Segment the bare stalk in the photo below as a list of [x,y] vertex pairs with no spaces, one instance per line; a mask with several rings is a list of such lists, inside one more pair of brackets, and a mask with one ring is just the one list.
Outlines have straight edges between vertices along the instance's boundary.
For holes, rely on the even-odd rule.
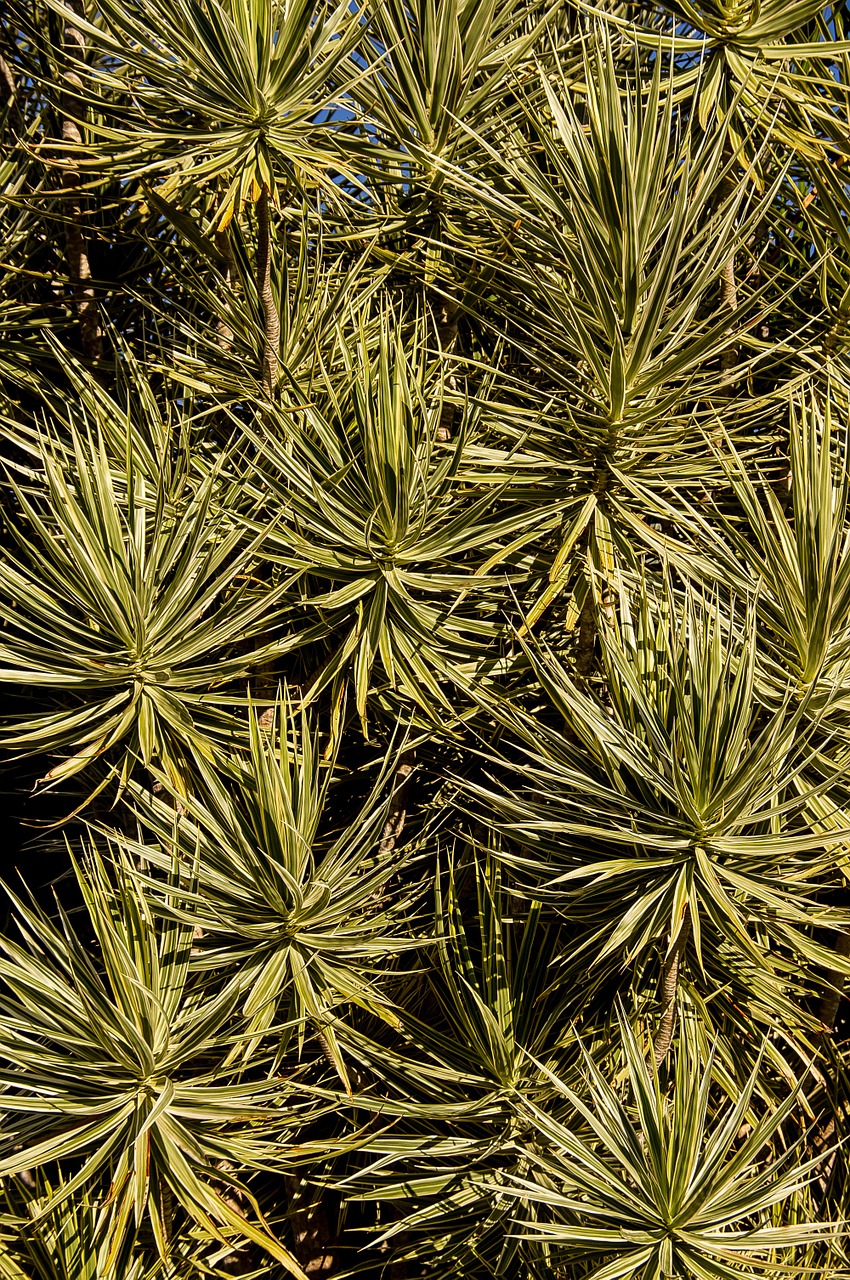
[[[721,288],[721,308],[730,314],[730,322],[738,308],[738,293],[735,256],[733,252],[722,265],[720,278]],[[721,352],[720,365],[724,383],[731,378],[731,373],[738,362],[739,354],[737,344],[731,344]],[[728,174],[722,185],[722,197],[724,202],[734,194],[734,181]],[[733,393],[733,386],[730,380],[725,392],[731,396]]]
[[402,753],[396,769],[391,800],[378,851],[381,856],[391,854],[403,832],[407,811],[407,800],[411,775],[415,765],[415,752],[411,749]]
[[311,1189],[302,1174],[289,1174],[284,1176],[295,1255],[306,1275],[318,1277],[331,1275],[336,1268],[332,1236],[319,1189]]
[[[738,294],[737,287],[735,258],[733,254],[726,260],[721,270],[721,305],[724,310],[734,313],[738,307]],[[730,373],[737,363],[738,357],[738,351],[736,345],[730,345],[721,353],[721,370],[725,376]]]
[[[306,1180],[299,1174],[285,1175],[284,1181],[288,1202],[295,1256],[307,1275],[319,1277],[332,1275],[336,1269],[335,1244],[321,1196],[320,1190],[311,1190]],[[415,764],[415,754],[412,749],[402,753],[396,769],[392,796],[379,847],[379,854],[390,855],[401,836],[406,818],[409,783]],[[320,1032],[319,1041],[328,1062],[335,1066],[334,1060],[324,1036]]]
[[[248,1253],[244,1246],[237,1245],[233,1252],[219,1263],[220,1270],[226,1275],[245,1276],[253,1271]],[[223,1202],[240,1217],[245,1218],[246,1214],[238,1193],[231,1189],[221,1195]],[[218,1167],[225,1173],[235,1172],[235,1167],[232,1162],[225,1160],[219,1162]]]
[[[214,242],[221,258],[225,286],[230,290],[234,271],[234,261],[228,231],[215,231]],[[218,331],[221,348],[228,350],[233,339],[233,331],[227,319],[221,317],[218,322]]]
[[656,1066],[660,1066],[666,1058],[671,1045],[675,1020],[676,1000],[681,959],[690,933],[691,924],[689,911],[686,905],[675,941],[667,956],[662,976],[661,995],[661,1017],[654,1044],[654,1059]]
[[4,57],[0,54],[0,83],[8,112],[8,121],[13,139],[22,135],[24,131],[23,121],[17,100],[17,93],[15,81],[11,68]]
[[278,360],[281,328],[279,315],[272,288],[271,256],[270,205],[268,191],[264,188],[257,202],[257,228],[258,236],[256,268],[257,272],[257,288],[263,316],[263,387],[267,396],[271,397],[277,382]]
[[576,655],[576,668],[578,675],[585,679],[590,677],[593,667],[596,636],[597,634],[596,615],[592,589],[589,584],[579,617],[578,629],[578,643]]
[[[456,299],[452,295],[445,298],[441,304],[437,335],[440,348],[443,359],[448,361],[455,348],[458,331],[458,316],[459,308]],[[444,399],[435,436],[437,442],[446,443],[452,439],[457,406],[453,402]],[[451,393],[456,390],[456,379],[453,373],[449,373],[446,383]]]

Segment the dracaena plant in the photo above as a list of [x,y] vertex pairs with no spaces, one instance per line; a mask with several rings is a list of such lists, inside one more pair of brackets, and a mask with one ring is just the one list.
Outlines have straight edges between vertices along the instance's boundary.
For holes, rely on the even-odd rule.
[[[443,198],[446,183],[460,191],[467,173],[476,173],[487,158],[476,128],[496,121],[512,96],[513,81],[522,76],[553,7],[544,0],[516,0],[498,4],[491,0],[418,0],[412,5],[400,0],[364,5],[365,35],[359,50],[370,72],[351,85],[351,92],[383,146],[372,147],[372,216],[387,228],[389,242],[403,249],[396,262],[422,285],[433,324],[433,344],[446,358],[459,356],[463,343],[458,329],[467,311],[466,293],[481,290],[480,272],[491,274],[482,254],[471,252],[467,225],[478,239],[482,231],[474,209],[464,210],[462,201]],[[452,438],[457,408],[445,403],[437,430],[438,439]],[[462,363],[455,358],[446,368],[446,384],[463,378]]]
[[[104,110],[91,121],[92,134],[80,161],[96,171],[120,172],[123,178],[158,182],[154,198],[161,208],[176,196],[191,210],[200,199],[206,229],[223,236],[235,214],[248,202],[256,207],[255,281],[263,317],[262,364],[264,390],[271,395],[278,378],[280,322],[273,289],[273,207],[307,199],[340,205],[343,187],[336,179],[343,173],[357,186],[357,168],[350,163],[358,141],[350,132],[344,148],[334,141],[339,128],[341,94],[328,85],[330,75],[348,62],[352,79],[358,70],[349,60],[360,30],[358,13],[347,3],[316,7],[307,0],[212,0],[183,0],[177,5],[155,0],[143,8],[111,3],[100,6],[98,22],[56,6],[94,47],[94,59],[80,67],[90,96],[105,99]],[[225,258],[229,257],[226,238],[220,242]]]
[[843,41],[836,41],[824,27],[823,6],[816,0],[695,0],[665,0],[656,17],[657,26],[664,26],[665,10],[675,30],[659,46],[684,59],[698,49],[702,56],[678,78],[682,91],[691,88],[694,113],[703,129],[718,119],[728,126],[728,147],[744,165],[754,162],[762,177],[770,166],[759,154],[762,139],[781,143],[797,155],[816,160],[841,150],[846,130],[834,108],[844,95],[828,68],[836,53],[845,51]]
[[524,234],[514,243],[510,270],[528,276],[530,306],[525,340],[536,355],[548,357],[550,374],[586,371],[576,383],[576,426],[583,436],[635,422],[660,427],[691,391],[698,402],[706,367],[729,341],[728,320],[703,305],[732,246],[747,243],[765,210],[745,185],[719,199],[724,170],[721,140],[704,134],[677,110],[675,76],[660,58],[655,60],[646,87],[623,88],[610,39],[601,32],[587,42],[578,84],[560,67],[539,66],[521,101],[537,145],[530,152],[518,130],[515,148],[506,147],[502,160],[514,205],[505,204],[505,215],[521,214]]
[[[399,188],[396,199],[405,218],[416,224],[431,217],[433,233],[442,223],[439,193],[451,171],[481,157],[474,126],[494,117],[494,103],[506,97],[506,85],[518,72],[543,29],[547,8],[534,0],[499,5],[490,0],[482,4],[463,0],[423,0],[411,6],[393,0],[366,8],[370,22],[362,50],[372,73],[352,86],[352,93],[362,104],[362,109],[392,145],[391,160],[395,165]],[[404,179],[410,177],[411,164],[420,177],[413,200]]]
[[614,1084],[586,1054],[584,1087],[574,1088],[552,1074],[555,1100],[546,1107],[520,1100],[534,1124],[535,1138],[522,1144],[529,1170],[508,1193],[518,1197],[513,1230],[530,1244],[535,1276],[557,1274],[571,1263],[598,1280],[653,1280],[673,1276],[686,1280],[735,1280],[739,1277],[798,1274],[794,1266],[814,1242],[821,1241],[821,1263],[829,1274],[829,1242],[838,1232],[835,1224],[807,1219],[806,1196],[822,1158],[800,1159],[798,1142],[788,1142],[782,1135],[799,1097],[792,1088],[779,1105],[765,1112],[756,1105],[757,1069],[736,1096],[722,1098],[713,1082],[712,1057],[703,1063],[686,1035],[680,1039],[669,1084],[651,1072],[632,1028],[622,1020],[623,1088]]
[[[707,135],[678,111],[675,70],[659,56],[635,86],[624,88],[611,38],[597,31],[588,42],[577,71],[542,65],[520,92],[527,123],[498,154],[506,179],[503,219],[518,217],[523,233],[512,239],[507,268],[495,267],[493,289],[503,325],[516,326],[516,345],[536,373],[510,397],[515,408],[495,417],[489,448],[501,443],[513,494],[539,515],[524,542],[535,551],[547,550],[541,582],[540,560],[526,564],[525,626],[530,628],[560,595],[573,593],[568,617],[573,624],[589,596],[587,560],[609,580],[618,563],[633,563],[652,539],[656,520],[677,523],[683,518],[682,494],[703,491],[723,474],[703,435],[725,353],[754,316],[742,286],[736,319],[715,304],[718,281],[728,254],[758,236],[765,206],[745,183],[724,194],[723,135]],[[723,408],[730,434],[757,417],[743,392]],[[559,508],[554,535],[547,499]],[[549,395],[541,408],[537,384],[541,379]],[[516,278],[522,279],[522,300],[516,305]],[[506,549],[516,556],[516,534]]]
[[[0,1274],[63,1280],[177,1280],[185,1275],[433,1280],[684,1280],[848,1275],[846,978],[850,969],[847,509],[850,45],[845,7],[807,0],[344,0],[7,0],[0,38],[0,458],[0,745],[48,758],[57,791],[10,802],[37,824],[67,814],[20,859],[39,903],[49,874],[68,913],[41,914],[25,895],[0,924]],[[79,836],[61,793],[86,788],[90,856],[64,877]],[[12,759],[0,801],[36,771]]]
[[248,1037],[234,1049],[234,1057],[246,1057],[272,1035],[282,1055],[293,1036],[302,1045],[307,1031],[318,1032],[344,1084],[351,1088],[342,1047],[346,1011],[357,1005],[396,1027],[399,1019],[380,979],[388,958],[418,944],[404,917],[415,888],[409,852],[382,840],[392,796],[387,776],[392,768],[392,756],[384,764],[366,802],[344,825],[332,823],[341,789],[334,786],[334,761],[323,759],[317,730],[283,701],[265,728],[252,711],[249,721],[249,753],[214,767],[199,761],[198,787],[181,801],[180,811],[137,786],[132,789],[133,808],[153,841],[132,847],[135,856],[164,871],[180,867],[180,895],[150,879],[147,888],[157,909],[197,934],[191,965],[193,972],[210,975],[238,997]]
[[[151,303],[164,322],[177,312],[184,340],[178,348],[164,353],[156,362],[173,373],[178,369],[185,384],[239,410],[251,388],[258,391],[255,354],[262,342],[263,317],[253,275],[253,239],[249,229],[238,224],[231,225],[225,257],[222,253],[221,239],[205,235],[193,213],[179,209],[150,192],[148,202],[152,210],[173,224],[180,252],[177,256],[171,243],[167,267],[173,290],[168,297]],[[362,318],[364,304],[381,291],[388,268],[377,267],[369,250],[336,253],[321,224],[313,225],[306,215],[287,232],[269,283],[280,326],[275,355],[288,377],[308,386],[312,378],[336,377],[344,363],[337,346],[350,347],[353,327],[345,312],[349,307]],[[381,322],[376,314],[363,323],[373,332]],[[321,349],[326,372],[316,369],[316,349]],[[155,243],[158,256],[165,257],[164,249]]]
[[[150,1228],[162,1258],[169,1256],[174,1204],[211,1236],[227,1244],[230,1237],[249,1238],[295,1276],[304,1275],[288,1251],[264,1224],[254,1200],[231,1173],[234,1159],[244,1172],[268,1162],[275,1148],[285,1150],[287,1127],[297,1128],[299,1110],[311,1111],[311,1101],[285,1105],[279,1081],[245,1079],[222,1067],[229,1043],[244,1030],[236,1015],[238,991],[232,987],[211,995],[191,974],[192,924],[155,915],[137,880],[120,870],[111,884],[101,858],[92,850],[77,870],[77,879],[97,948],[95,955],[63,911],[54,922],[39,908],[19,900],[13,903],[21,941],[4,938],[0,966],[4,987],[0,1002],[0,1070],[7,1121],[0,1160],[0,1177],[72,1161],[76,1169],[34,1207],[37,1222],[84,1188],[96,1191],[108,1180],[115,1209],[108,1251],[118,1251],[143,1222]],[[233,1189],[247,1198],[248,1214],[234,1208]]]
[[[345,374],[311,403],[308,388],[292,387],[292,405],[274,434],[246,426],[253,447],[246,493],[279,517],[263,537],[262,554],[302,577],[302,613],[312,629],[323,627],[330,640],[328,658],[304,693],[312,699],[333,682],[351,681],[358,714],[365,725],[369,699],[397,691],[435,719],[451,716],[453,706],[447,687],[457,666],[481,663],[500,635],[492,616],[502,593],[485,574],[475,574],[483,564],[480,550],[530,517],[499,513],[492,494],[476,492],[463,476],[464,431],[447,447],[435,442],[444,392],[439,375],[430,370],[420,328],[408,347],[399,329],[402,319],[386,311],[376,353],[363,340],[344,348]],[[261,533],[266,524],[254,518],[249,526]]]
[[[623,590],[620,615],[604,631],[605,701],[549,652],[527,649],[544,703],[537,714],[480,694],[504,729],[497,753],[485,747],[485,754],[500,766],[493,785],[465,783],[482,817],[515,843],[502,855],[580,928],[571,960],[591,965],[590,986],[621,965],[637,964],[661,945],[665,972],[663,1003],[668,1014],[684,951],[708,993],[728,983],[746,988],[748,971],[757,988],[771,976],[776,1000],[790,1011],[799,972],[830,962],[814,927],[841,928],[843,913],[828,906],[822,892],[835,878],[834,856],[822,837],[801,820],[803,805],[794,782],[814,754],[805,736],[805,703],[787,696],[777,708],[765,709],[756,695],[757,638],[754,616],[728,615],[688,594],[679,600],[669,587],[660,597],[641,591],[635,616]],[[662,1020],[661,1041],[668,1041],[670,1023]]]
[[[331,195],[330,168],[345,163],[342,149],[331,146],[333,127],[318,122],[335,104],[327,89],[328,76],[348,59],[359,25],[348,5],[314,6],[303,1],[251,0],[247,2],[182,0],[176,5],[154,0],[143,8],[107,2],[99,7],[97,22],[71,12],[70,17],[92,46],[89,64],[82,68],[89,96],[104,96],[104,114],[91,122],[93,139],[84,156],[91,167],[119,167],[128,176],[168,175],[161,197],[184,188],[196,191],[209,184],[217,187],[213,224],[224,228],[242,204],[282,187],[292,192],[320,185]],[[69,12],[58,2],[55,9],[64,15]]]
[[45,776],[51,783],[91,769],[106,755],[125,783],[136,761],[159,764],[179,787],[194,755],[211,756],[210,734],[228,734],[226,714],[207,704],[210,688],[244,674],[265,654],[262,643],[283,593],[275,587],[266,598],[245,597],[244,585],[257,558],[239,523],[211,511],[215,477],[193,486],[184,458],[159,455],[160,473],[152,478],[134,457],[132,434],[124,458],[111,455],[102,436],[70,426],[68,439],[42,437],[39,467],[28,483],[8,479],[18,507],[12,529],[15,545],[0,565],[0,607],[5,625],[0,646],[0,679],[29,687],[49,705],[4,730],[6,747],[61,756]]

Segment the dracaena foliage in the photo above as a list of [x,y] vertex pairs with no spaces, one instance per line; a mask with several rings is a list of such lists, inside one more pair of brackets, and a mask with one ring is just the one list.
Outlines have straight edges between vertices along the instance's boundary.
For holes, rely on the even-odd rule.
[[[559,933],[535,904],[520,923],[514,919],[498,860],[488,856],[479,864],[462,861],[451,866],[436,888],[436,970],[430,978],[434,1023],[405,1002],[405,1050],[357,1045],[362,1064],[374,1072],[379,1064],[389,1091],[381,1109],[394,1123],[368,1142],[373,1160],[349,1182],[354,1195],[395,1203],[397,1216],[389,1232],[407,1257],[427,1266],[429,1274],[475,1274],[488,1266],[493,1274],[510,1274],[521,1251],[510,1229],[510,1211],[500,1190],[527,1167],[516,1145],[529,1123],[517,1110],[517,1098],[549,1095],[548,1077],[538,1053],[554,1068],[575,1070],[576,1039],[564,1015],[564,993],[552,977],[560,962]],[[461,905],[461,886],[475,879],[474,901]]]
[[110,751],[125,781],[136,758],[147,764],[157,760],[178,783],[194,754],[210,757],[209,735],[222,716],[206,712],[204,695],[215,686],[246,673],[263,649],[250,656],[244,642],[266,635],[279,590],[262,599],[246,599],[238,581],[249,571],[255,558],[238,525],[211,511],[213,479],[194,487],[183,464],[161,457],[159,474],[151,479],[131,454],[112,458],[102,437],[72,431],[68,443],[44,439],[40,471],[28,485],[9,479],[18,510],[11,528],[16,547],[4,557],[2,569],[4,631],[1,660],[5,679],[17,681],[51,700],[54,706],[28,717],[25,730],[6,722],[6,744],[62,756],[45,777],[52,782],[92,768]]
[[[793,1145],[777,1164],[762,1156],[794,1105],[793,1092],[771,1113],[755,1117],[744,1138],[739,1132],[754,1095],[756,1079],[753,1073],[736,1099],[713,1105],[711,1094],[712,1058],[702,1067],[686,1038],[682,1039],[669,1091],[648,1069],[641,1047],[627,1025],[623,1027],[623,1060],[629,1087],[626,1097],[606,1079],[588,1056],[584,1095],[553,1078],[554,1098],[546,1109],[530,1104],[536,1135],[523,1146],[529,1172],[522,1178],[514,1177],[515,1223],[523,1237],[536,1243],[534,1269],[538,1275],[574,1256],[591,1263],[591,1274],[602,1278],[672,1276],[692,1278],[784,1274],[788,1256],[802,1253],[812,1240],[828,1241],[835,1225],[794,1222],[795,1211],[813,1176],[813,1163],[796,1161]],[[557,1101],[569,1109],[556,1120]],[[786,1213],[785,1221],[774,1211],[781,1205]]]
[[303,388],[292,388],[294,404],[273,433],[248,428],[254,447],[248,485],[265,510],[249,524],[258,535],[273,511],[279,515],[262,540],[263,554],[290,574],[303,574],[305,630],[322,629],[329,638],[329,655],[306,692],[310,698],[344,679],[353,686],[356,709],[365,725],[370,695],[399,691],[435,718],[451,716],[452,704],[446,685],[456,668],[476,667],[498,643],[498,631],[491,617],[501,594],[484,573],[481,549],[492,539],[516,527],[518,516],[494,513],[491,494],[475,492],[461,471],[464,433],[448,448],[434,443],[445,389],[430,370],[418,332],[407,350],[394,330],[401,319],[387,312],[376,352],[370,352],[364,336],[345,354],[346,370],[330,393],[298,404]]
[[317,10],[311,3],[277,4],[270,0],[205,4],[190,1],[184,4],[106,5],[99,10],[100,22],[92,23],[58,4],[56,8],[90,38],[100,54],[92,69],[82,69],[89,83],[80,87],[79,106],[84,107],[86,87],[96,102],[105,96],[104,113],[93,125],[95,146],[84,151],[83,162],[136,175],[166,172],[163,195],[212,184],[218,191],[214,225],[225,228],[241,205],[280,185],[294,192],[321,182],[331,193],[330,165],[343,163],[343,152],[328,148],[330,130],[318,127],[316,117],[330,114],[335,102],[326,85],[332,71],[349,60],[357,27],[356,15],[344,4]]
[[160,838],[158,845],[135,846],[135,853],[156,869],[180,868],[180,894],[154,880],[149,883],[152,900],[163,915],[195,930],[192,971],[213,975],[239,995],[249,1039],[240,1048],[255,1050],[267,1031],[279,1036],[281,1053],[294,1032],[302,1042],[306,1027],[318,1028],[343,1082],[350,1087],[337,1029],[347,1005],[361,1006],[396,1026],[399,1020],[379,982],[381,962],[416,943],[403,922],[415,881],[404,882],[410,851],[388,850],[382,840],[390,797],[385,768],[363,807],[340,829],[328,823],[340,788],[332,789],[333,762],[321,759],[318,734],[286,706],[265,730],[253,714],[250,719],[250,756],[234,760],[223,774],[203,765],[203,794],[185,797],[177,817],[174,806],[138,787],[133,788],[134,807],[147,832]]
[[755,697],[758,651],[753,620],[686,599],[677,606],[666,592],[652,607],[643,594],[634,617],[624,593],[620,618],[604,633],[605,699],[586,691],[552,654],[529,654],[550,712],[531,715],[505,699],[493,708],[505,727],[497,786],[467,785],[485,819],[513,840],[513,847],[502,854],[549,900],[560,905],[576,932],[576,955],[597,970],[636,962],[661,943],[663,950],[685,930],[696,971],[706,976],[712,991],[725,968],[729,979],[745,982],[750,967],[759,986],[776,963],[777,999],[788,992],[783,949],[791,946],[804,964],[827,963],[827,954],[806,925],[840,928],[843,918],[820,897],[835,855],[822,836],[800,820],[801,798],[794,781],[814,755],[806,733],[806,704],[787,694],[778,707],[767,707]]
[[850,676],[850,179],[850,34],[845,6],[810,0],[7,0],[0,44],[0,761],[8,892],[0,917],[0,1276],[14,1280],[170,1280],[307,1275],[313,1280],[708,1280],[849,1275]]
[[15,910],[22,941],[4,940],[2,966],[5,990],[0,1011],[0,1059],[8,1120],[1,1167],[4,1177],[71,1157],[78,1162],[76,1172],[36,1206],[39,1219],[80,1189],[93,1187],[108,1173],[118,1205],[113,1245],[147,1217],[161,1255],[168,1257],[173,1200],[194,1220],[223,1240],[235,1225],[298,1276],[298,1266],[267,1228],[238,1213],[226,1192],[234,1184],[228,1163],[235,1156],[244,1170],[263,1162],[284,1135],[288,1120],[268,1082],[230,1078],[209,1048],[240,1031],[232,1020],[238,992],[231,988],[211,997],[190,977],[191,923],[157,921],[134,881],[119,873],[115,889],[109,885],[102,862],[93,855],[79,879],[89,923],[99,946],[97,958],[87,951],[66,915],[54,923],[42,912],[19,901]]

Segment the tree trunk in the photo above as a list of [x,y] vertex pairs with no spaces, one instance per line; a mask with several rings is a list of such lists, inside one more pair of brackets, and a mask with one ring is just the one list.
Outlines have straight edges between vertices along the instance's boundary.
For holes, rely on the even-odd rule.
[[8,113],[8,123],[11,129],[13,143],[24,133],[24,124],[17,101],[17,92],[14,78],[11,68],[4,57],[0,54],[0,84],[3,92]]
[[[66,230],[66,253],[74,306],[79,325],[83,352],[87,359],[94,361],[101,360],[103,352],[102,335],[97,303],[93,286],[84,227],[85,211],[81,190],[81,173],[73,158],[79,156],[83,143],[83,136],[76,118],[81,109],[82,77],[73,67],[82,63],[84,55],[84,35],[69,21],[65,21],[63,36],[63,48],[66,58],[60,106],[62,117],[62,138],[67,147],[64,167]],[[84,17],[83,0],[68,0],[68,8],[79,17]]]
[[[335,1243],[322,1200],[320,1189],[312,1188],[300,1174],[285,1175],[284,1180],[289,1209],[295,1256],[308,1276],[329,1276],[336,1270]],[[409,749],[401,754],[395,773],[392,796],[379,847],[379,855],[389,855],[393,851],[402,835],[407,813],[407,799],[411,777],[415,766],[415,752]],[[335,1065],[330,1049],[325,1045],[325,1057],[331,1065]]]
[[380,855],[387,855],[392,852],[401,836],[405,824],[407,809],[407,799],[411,776],[415,765],[415,754],[413,750],[408,750],[402,753],[396,769],[391,800],[378,851]]
[[[229,292],[231,287],[234,270],[234,260],[228,231],[215,231],[214,241],[221,258],[223,268],[224,282]],[[229,349],[233,339],[233,331],[227,319],[220,317],[217,328],[221,347],[225,350]]]

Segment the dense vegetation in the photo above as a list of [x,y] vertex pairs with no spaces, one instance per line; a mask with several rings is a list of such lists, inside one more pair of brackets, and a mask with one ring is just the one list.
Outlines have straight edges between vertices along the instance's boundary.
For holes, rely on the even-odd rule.
[[171,1280],[191,1276],[700,1280],[847,1275],[849,1033],[840,993],[850,966],[850,183],[850,25],[843,0],[343,0],[8,0],[2,62],[0,668],[5,787],[27,841],[7,862],[0,958],[0,1275],[9,1280]]

